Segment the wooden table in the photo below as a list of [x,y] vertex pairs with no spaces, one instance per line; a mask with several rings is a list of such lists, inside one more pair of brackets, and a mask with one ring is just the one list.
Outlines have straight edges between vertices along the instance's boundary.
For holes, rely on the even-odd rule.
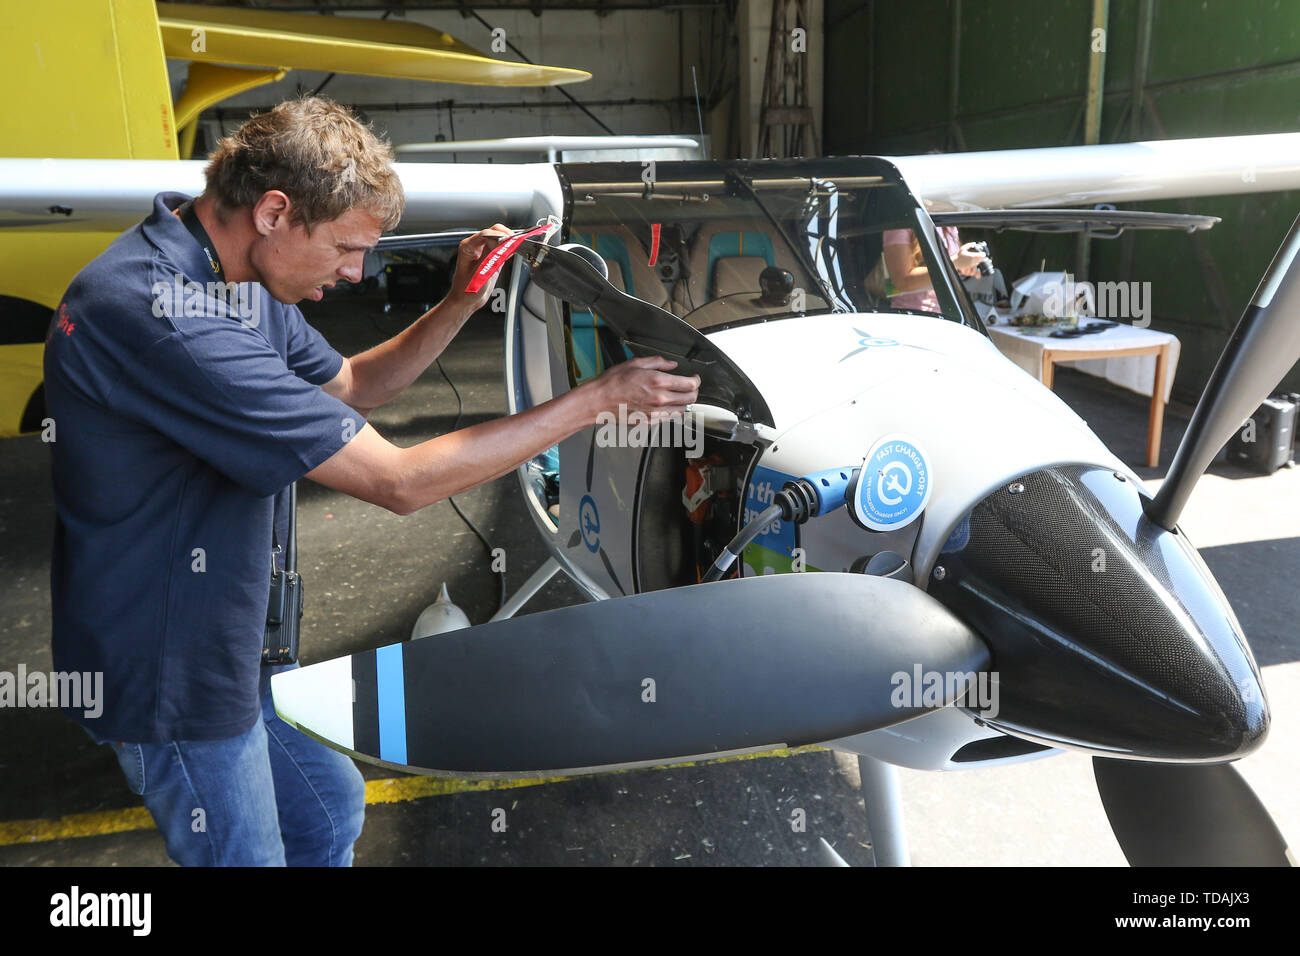
[[[1045,333],[1033,334],[1024,328],[1005,325],[1005,318],[999,316],[999,323],[988,327],[999,350],[1039,379],[1048,388],[1053,388],[1055,363],[1093,359],[1105,359],[1151,355],[1155,357],[1155,372],[1150,405],[1146,463],[1150,467],[1158,467],[1166,402],[1179,351],[1177,338],[1170,334],[1120,325],[1116,329],[1074,338],[1053,338]],[[1103,338],[1113,331],[1120,333],[1107,344]]]

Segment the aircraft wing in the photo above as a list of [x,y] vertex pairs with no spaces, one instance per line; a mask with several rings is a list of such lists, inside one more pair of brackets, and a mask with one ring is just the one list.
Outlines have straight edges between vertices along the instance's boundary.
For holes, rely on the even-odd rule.
[[[996,207],[1012,208],[1049,207],[1300,189],[1300,132],[1106,145],[888,157],[934,212]],[[152,195],[165,189],[196,193],[202,189],[202,161],[83,159],[0,159],[0,229],[124,230],[149,214]],[[539,195],[558,188],[551,164],[398,163],[397,167],[407,194],[407,212],[400,229],[404,232],[501,222],[523,226]]]
[[1276,191],[1300,188],[1300,133],[1284,133],[1081,146],[890,157],[912,189],[933,210],[955,210],[964,208],[1069,206]]
[[[203,161],[85,159],[0,159],[0,230],[117,232],[129,228],[150,215],[154,194],[171,190],[196,195],[204,190]],[[538,195],[553,193],[559,203],[559,183],[550,164],[462,164],[400,163],[396,165],[408,200],[400,229],[407,233],[451,226],[482,228],[498,221],[513,226],[527,225]]]
[[397,78],[497,86],[551,86],[591,79],[587,71],[494,59],[440,30],[417,23],[348,17],[163,3],[157,3],[158,21],[166,57],[199,62],[331,71]]

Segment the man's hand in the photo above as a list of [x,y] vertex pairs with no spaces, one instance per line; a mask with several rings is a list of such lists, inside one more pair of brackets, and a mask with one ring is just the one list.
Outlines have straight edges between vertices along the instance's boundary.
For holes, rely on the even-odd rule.
[[459,243],[457,264],[450,291],[444,300],[444,304],[451,306],[469,315],[486,305],[501,274],[497,272],[476,295],[463,292],[484,258],[504,239],[513,235],[512,230],[499,222],[471,236]]
[[688,405],[697,401],[700,379],[697,375],[687,376],[667,374],[676,366],[676,362],[657,356],[647,356],[628,360],[615,365],[581,388],[591,390],[598,411],[617,412],[620,405],[626,406],[628,412],[639,411],[649,416],[650,422],[655,423],[674,414],[684,413]]
[[395,397],[431,365],[473,313],[486,304],[495,287],[496,275],[475,295],[466,295],[464,290],[482,260],[502,239],[511,235],[511,230],[499,222],[461,241],[452,289],[441,302],[406,329],[384,342],[345,361],[340,373],[323,387],[326,392],[337,397],[365,415]]

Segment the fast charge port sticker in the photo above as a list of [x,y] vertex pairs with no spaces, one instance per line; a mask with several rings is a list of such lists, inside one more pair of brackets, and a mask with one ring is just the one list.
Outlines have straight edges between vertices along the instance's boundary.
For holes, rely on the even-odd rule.
[[863,526],[874,531],[892,531],[908,525],[928,504],[932,486],[932,476],[925,454],[915,441],[906,436],[895,434],[878,439],[864,461],[852,502],[855,518]]

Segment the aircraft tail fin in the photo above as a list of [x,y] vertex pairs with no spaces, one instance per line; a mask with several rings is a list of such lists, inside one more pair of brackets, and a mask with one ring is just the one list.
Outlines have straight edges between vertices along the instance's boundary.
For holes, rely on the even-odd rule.
[[15,157],[95,157],[146,159],[176,159],[178,155],[172,100],[155,5],[149,0],[52,0],[46,3],[13,5],[6,13],[6,30],[0,33],[0,84],[12,93],[6,107],[6,121],[0,129],[0,155]]

